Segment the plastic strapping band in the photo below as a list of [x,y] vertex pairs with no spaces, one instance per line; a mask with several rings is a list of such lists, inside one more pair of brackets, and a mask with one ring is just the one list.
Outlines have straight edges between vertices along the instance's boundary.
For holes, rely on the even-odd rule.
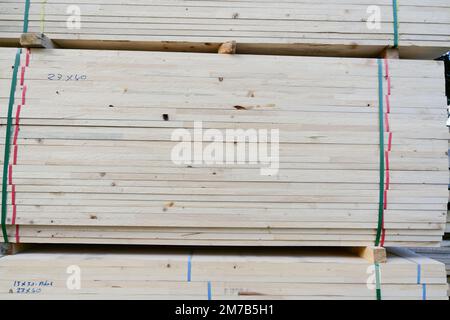
[[212,286],[210,281],[208,281],[207,286],[208,300],[212,300]]
[[16,229],[15,236],[16,243],[20,243],[19,229],[19,225],[16,225]]
[[26,62],[25,66],[28,67],[29,65],[30,59],[30,55],[31,49],[29,48],[27,48],[26,55]]
[[386,107],[387,113],[390,113],[390,100],[389,95],[387,95],[385,96],[386,102]]
[[381,289],[381,276],[379,263],[375,263],[375,270],[376,288],[376,296],[377,300],[382,300]]
[[187,277],[187,281],[190,282],[191,282],[191,278],[192,264],[192,255],[191,253],[188,257],[188,264]]
[[399,32],[398,13],[398,4],[397,0],[393,0],[393,19],[394,37],[394,48],[397,48],[399,44]]
[[20,85],[23,86],[24,82],[25,66],[23,66],[22,65],[21,70]]
[[[10,163],[8,166],[8,185],[12,185],[12,166]],[[9,148],[10,150],[10,145]]]
[[[420,262],[413,258],[405,256],[404,258],[416,264],[417,266],[417,279],[416,281],[417,285],[421,285],[422,287],[422,300],[426,300],[427,298],[427,294],[426,283],[422,284],[422,270]],[[416,255],[417,257],[417,254]]]
[[12,185],[11,187],[12,191],[11,189],[12,200],[11,201],[13,206],[16,205],[16,198],[15,191],[16,193],[15,186],[16,185]]
[[388,147],[388,151],[392,151],[392,139],[393,135],[392,132],[389,132]]
[[21,104],[24,105],[26,104],[26,98],[27,86],[25,86],[27,85],[23,86],[22,91],[22,99]]
[[23,29],[23,33],[27,33],[28,31],[29,19],[30,1],[31,0],[26,0],[25,4],[24,17]]
[[[17,124],[15,126],[13,141],[13,145],[16,147],[17,147],[17,143],[18,135],[19,128]],[[15,164],[14,162],[13,164]]]
[[384,187],[385,164],[384,162],[385,158],[384,141],[384,124],[383,87],[383,67],[382,60],[377,59],[378,69],[378,89],[379,111],[379,160],[380,164],[379,171],[379,196],[378,217],[377,230],[375,242],[375,246],[379,246],[382,236],[383,223],[384,207],[384,196],[385,198]]
[[12,120],[12,114],[13,110],[15,93],[17,82],[18,68],[19,70],[21,49],[17,49],[15,57],[14,68],[12,76],[8,108],[5,141],[4,163],[3,166],[2,189],[2,195],[1,218],[1,226],[4,243],[9,243],[6,226],[7,206],[7,197],[9,162],[10,155],[10,151]]
[[12,220],[11,224],[14,225],[16,225],[16,218],[17,212],[16,214],[17,209],[16,211],[16,205],[13,205],[13,213]]
[[419,264],[417,264],[417,284],[420,284],[421,282],[421,265]]
[[425,282],[424,284],[421,283],[422,281],[421,276],[422,274],[421,269],[421,265],[419,262],[417,265],[417,284],[419,285],[421,284],[422,286],[422,300],[427,300],[427,290]]

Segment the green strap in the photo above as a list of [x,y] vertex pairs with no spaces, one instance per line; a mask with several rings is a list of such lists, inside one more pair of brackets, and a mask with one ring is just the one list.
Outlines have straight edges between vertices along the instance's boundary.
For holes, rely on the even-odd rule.
[[398,13],[398,4],[397,0],[393,0],[393,18],[394,36],[394,48],[397,48],[399,44],[399,32]]
[[12,127],[12,113],[14,104],[18,70],[20,62],[21,49],[17,49],[17,52],[15,58],[14,67],[11,84],[7,117],[7,121],[5,143],[4,162],[3,166],[2,187],[2,195],[1,218],[1,226],[3,237],[4,242],[9,243],[6,226],[7,206],[8,171],[10,154],[10,147]]
[[378,88],[379,110],[378,114],[379,118],[379,163],[380,161],[379,170],[379,195],[378,218],[377,231],[376,235],[375,246],[379,246],[382,233],[383,220],[384,208],[384,175],[385,171],[384,144],[384,120],[383,85],[383,64],[381,59],[377,59],[378,69]]
[[380,267],[379,263],[375,263],[375,270],[376,288],[376,299],[378,300],[382,300],[381,287],[381,276]]
[[23,33],[27,33],[28,32],[29,18],[30,0],[26,0],[25,4],[24,17],[23,29]]

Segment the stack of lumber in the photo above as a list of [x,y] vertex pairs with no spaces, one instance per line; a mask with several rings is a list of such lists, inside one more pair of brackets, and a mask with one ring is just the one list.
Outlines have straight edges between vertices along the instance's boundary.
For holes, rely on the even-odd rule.
[[[191,252],[178,249],[155,250],[146,248],[100,249],[78,247],[74,249],[43,249],[0,258],[0,299],[188,299],[196,300],[241,299],[344,299],[375,300],[377,296],[376,267],[367,261],[344,250],[328,249],[301,250],[297,249],[272,251],[268,250],[241,250],[237,253],[232,250],[206,250],[198,249]],[[389,253],[388,262],[379,266],[379,283],[382,300],[448,300],[444,264],[419,256],[407,250],[396,250]]]
[[[445,241],[442,243],[442,247],[438,248],[414,248],[413,250],[417,253],[443,263],[445,264],[446,268],[447,275],[447,279],[450,286],[450,245],[449,241]],[[448,293],[450,297],[450,287]]]
[[[92,243],[117,244],[313,246],[365,246],[374,244],[379,224],[380,189],[384,189],[384,237],[386,246],[438,246],[445,228],[448,185],[446,113],[442,62],[424,61],[293,57],[113,51],[63,50],[22,50],[13,110],[11,148],[6,223],[10,242],[30,243]],[[185,128],[191,132],[195,122],[201,121],[204,129],[279,129],[279,169],[274,175],[262,175],[260,169],[268,164],[177,164],[171,161],[172,150],[180,142],[170,139],[174,129]],[[1,69],[1,101],[7,106],[15,49],[1,49],[0,53]],[[5,141],[6,107],[1,112],[1,140]],[[380,187],[380,154],[387,170],[381,173],[385,183]],[[227,149],[241,146],[234,139],[227,139]],[[384,149],[380,151],[380,129],[384,132]],[[205,136],[195,136],[207,146],[211,140]],[[386,100],[382,115],[379,107]],[[380,128],[379,118],[386,120]]]
[[0,10],[0,38],[5,43],[17,45],[25,24],[29,32],[44,32],[60,46],[67,48],[119,48],[135,50],[151,50],[216,51],[221,42],[233,40],[237,41],[239,53],[330,55],[339,56],[377,56],[385,47],[399,45],[403,57],[437,58],[450,48],[450,3],[446,0],[410,1],[380,0],[351,0],[343,1],[329,0],[235,1],[217,0],[203,1],[181,0],[135,0],[131,1],[117,0],[30,0],[28,23],[25,22],[26,1],[2,0]]

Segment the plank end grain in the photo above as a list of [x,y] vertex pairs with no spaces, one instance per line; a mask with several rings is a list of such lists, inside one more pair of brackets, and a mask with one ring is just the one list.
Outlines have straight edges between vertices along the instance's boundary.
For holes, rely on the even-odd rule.
[[363,258],[372,263],[385,263],[387,262],[387,258],[386,249],[383,247],[372,246],[368,246],[366,247],[356,247],[349,249],[353,252],[362,258]]

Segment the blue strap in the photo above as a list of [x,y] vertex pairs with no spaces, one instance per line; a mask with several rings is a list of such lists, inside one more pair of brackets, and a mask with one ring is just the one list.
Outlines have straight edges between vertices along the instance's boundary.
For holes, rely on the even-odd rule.
[[422,284],[422,300],[426,301],[427,299],[427,289],[426,284]]
[[419,264],[417,264],[417,284],[421,284],[421,265]]
[[192,255],[191,253],[188,257],[188,262],[187,277],[187,281],[190,282],[191,282],[191,278],[192,266]]
[[426,301],[427,299],[427,286],[425,282],[423,285],[422,283],[422,300]]
[[210,280],[209,282],[208,280],[207,287],[208,300],[212,300],[212,288]]

